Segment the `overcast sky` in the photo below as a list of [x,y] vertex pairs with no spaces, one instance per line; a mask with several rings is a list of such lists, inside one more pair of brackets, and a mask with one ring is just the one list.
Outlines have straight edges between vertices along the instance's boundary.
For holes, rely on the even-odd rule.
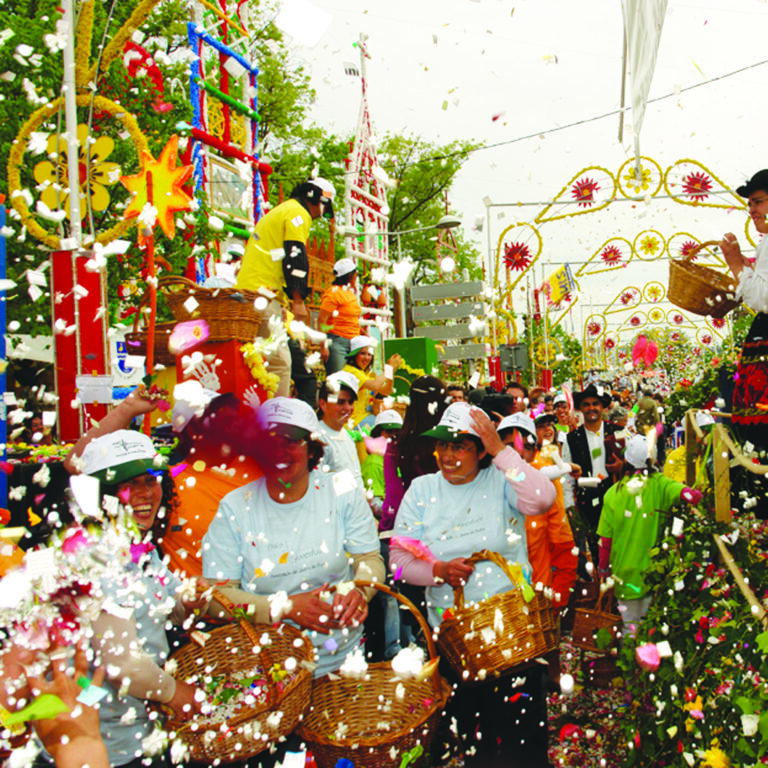
[[[360,96],[359,81],[344,74],[344,62],[359,62],[354,43],[361,31],[368,35],[369,99],[376,132],[413,133],[440,143],[465,138],[495,146],[474,153],[461,171],[451,195],[451,206],[462,216],[466,233],[472,233],[478,217],[486,218],[485,198],[511,206],[491,210],[492,257],[501,231],[512,223],[532,220],[543,207],[531,204],[550,200],[584,167],[599,166],[614,174],[633,153],[631,128],[618,142],[618,116],[592,119],[619,108],[621,79],[622,19],[620,0],[392,0],[368,2],[357,0],[311,0],[312,6],[328,15],[319,42],[296,50],[308,66],[318,98],[311,117],[338,134],[353,132],[357,122]],[[763,96],[768,73],[768,4],[761,0],[670,0],[649,99],[674,94],[648,106],[639,146],[664,169],[684,157],[696,160],[732,187],[768,163],[765,150],[766,106]],[[631,241],[643,230],[657,229],[665,238],[682,231],[707,240],[733,229],[744,240],[745,213],[686,207],[665,199],[648,203],[616,203],[603,211],[541,226],[545,249],[537,276],[563,261],[583,262],[608,238],[619,235]],[[606,304],[626,285],[640,286],[652,279],[667,283],[667,262],[644,262],[613,274],[581,278],[582,303]],[[488,255],[486,225],[472,236]],[[546,134],[540,133],[576,122],[581,125]],[[731,77],[722,77],[744,67],[752,67]]]

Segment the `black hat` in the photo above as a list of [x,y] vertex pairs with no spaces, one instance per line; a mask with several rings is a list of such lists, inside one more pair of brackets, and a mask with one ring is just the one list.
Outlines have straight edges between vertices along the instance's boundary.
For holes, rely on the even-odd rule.
[[580,409],[582,400],[587,397],[599,399],[605,408],[611,403],[611,395],[600,385],[599,387],[594,384],[589,384],[583,391],[574,393],[573,395],[574,405],[575,409]]
[[745,198],[749,197],[754,192],[759,190],[768,192],[768,169],[763,169],[754,174],[752,178],[745,184],[736,189],[737,194]]

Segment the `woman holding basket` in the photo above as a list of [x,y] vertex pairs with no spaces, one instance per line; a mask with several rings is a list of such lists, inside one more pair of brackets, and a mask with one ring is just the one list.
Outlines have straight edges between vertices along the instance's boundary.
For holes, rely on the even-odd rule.
[[[735,235],[729,232],[725,234],[720,246],[724,257],[735,278],[739,281],[735,294],[757,313],[745,340],[735,382],[732,421],[737,427],[743,441],[749,440],[758,450],[768,448],[768,440],[765,436],[768,425],[768,306],[768,238],[763,237],[758,246],[755,261],[744,256]],[[747,201],[748,212],[758,233],[765,235],[768,231],[768,168],[758,172],[745,184],[737,188],[736,192]]]
[[[455,587],[463,587],[465,603],[475,603],[512,589],[514,585],[500,568],[485,560],[474,566],[467,559],[473,552],[485,549],[497,552],[510,563],[517,563],[524,574],[531,576],[526,547],[524,515],[544,514],[554,503],[556,489],[544,475],[525,462],[512,448],[504,446],[492,422],[481,410],[460,402],[448,406],[437,427],[424,434],[435,439],[438,472],[415,479],[404,496],[396,519],[390,557],[391,571],[408,583],[425,585],[430,623],[437,628],[453,607]],[[446,722],[455,717],[467,765],[536,768],[547,766],[547,718],[543,666],[535,665],[508,676],[486,680],[474,685],[465,685],[446,669],[447,678],[459,684],[446,711]]]

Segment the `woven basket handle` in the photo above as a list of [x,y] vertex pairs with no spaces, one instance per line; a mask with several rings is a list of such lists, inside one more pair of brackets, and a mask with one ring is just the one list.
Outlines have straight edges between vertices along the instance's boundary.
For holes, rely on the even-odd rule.
[[[410,600],[384,584],[363,580],[356,580],[353,582],[356,587],[373,588],[393,597],[407,608],[417,620],[426,641],[430,662],[434,662],[438,656],[431,629],[418,609]],[[431,678],[435,694],[438,699],[442,696],[441,681],[437,665],[435,665]]]
[[[260,655],[265,662],[265,677],[270,694],[270,700],[275,701],[278,694],[275,682],[272,680],[270,672],[274,662],[267,648],[261,646]],[[242,617],[238,623],[254,646],[260,645],[260,639],[252,623]],[[222,593],[218,590],[214,589],[211,596],[234,617],[236,606]]]
[[610,610],[613,597],[613,586],[600,592],[597,600],[596,607],[597,610],[604,613],[610,613]]
[[[472,566],[481,561],[489,561],[499,567],[509,579],[513,585],[518,586],[507,560],[500,554],[490,550],[485,549],[474,553],[465,561]],[[461,610],[464,606],[464,593],[463,586],[454,587],[454,607]]]
[[692,260],[694,256],[695,256],[704,249],[710,247],[715,246],[719,247],[719,241],[713,240],[708,240],[710,241],[705,241],[694,246],[684,258],[679,261],[684,262],[688,262]]
[[194,289],[202,289],[202,286],[180,275],[167,275],[158,279],[158,287],[167,293],[174,286],[181,288]]

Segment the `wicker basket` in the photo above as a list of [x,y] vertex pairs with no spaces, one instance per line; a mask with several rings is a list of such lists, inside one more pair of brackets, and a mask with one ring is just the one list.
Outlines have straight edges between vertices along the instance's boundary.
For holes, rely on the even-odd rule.
[[575,608],[574,624],[572,632],[572,642],[576,647],[597,653],[605,653],[608,648],[599,648],[596,643],[596,634],[602,628],[608,629],[611,635],[611,647],[615,644],[620,634],[621,616],[613,610],[614,602],[612,589],[606,589],[591,606],[579,607]]
[[611,655],[603,655],[599,656],[591,656],[584,658],[581,662],[581,669],[583,676],[584,684],[597,689],[605,689],[611,687],[614,679],[620,676],[617,666],[617,660],[615,656]]
[[718,245],[717,241],[707,241],[692,248],[684,259],[671,259],[668,293],[669,301],[679,307],[695,314],[722,318],[740,303],[733,296],[737,286],[733,277],[702,265],[694,264],[691,260],[698,252],[707,247]]
[[[145,316],[143,310],[151,298],[148,291],[142,299],[137,308],[134,318],[133,330],[125,335],[126,350],[127,354],[142,355],[147,355],[148,328],[139,329],[139,323]],[[167,322],[165,323],[156,323],[154,331],[154,363],[159,363],[165,366],[175,366],[175,358],[168,348],[168,340],[177,322]]]
[[562,615],[561,624],[561,630],[564,632],[570,632],[573,628],[575,617],[575,609],[585,607],[590,607],[595,604],[599,596],[600,582],[596,580],[590,581],[586,581],[579,579],[574,585],[568,604],[568,610]]
[[[369,664],[365,682],[348,678],[324,677],[314,681],[310,708],[297,728],[298,735],[306,741],[319,768],[334,768],[340,759],[347,758],[358,768],[397,768],[401,763],[403,753],[420,745],[427,751],[450,692],[450,686],[438,673],[436,667],[430,676],[423,680],[396,678],[389,662]],[[435,663],[437,655],[431,632],[418,609],[406,598],[381,584],[356,580],[357,586],[372,587],[394,597],[408,608],[418,621],[426,638],[430,660]],[[346,732],[340,735],[339,724],[346,725]]]
[[[538,591],[529,603],[524,599],[522,589],[516,588],[469,606],[464,605],[463,588],[454,588],[454,601],[453,616],[443,619],[439,627],[438,642],[441,652],[449,662],[459,678],[468,683],[480,682],[488,677],[509,673],[556,648],[559,643],[559,629],[549,601]],[[495,551],[483,550],[473,554],[467,561],[472,564],[486,560],[495,564],[514,582],[514,578],[506,559]],[[499,623],[499,613],[504,634],[496,631]]]
[[[314,650],[308,638],[297,629],[287,624],[258,626],[242,620],[213,630],[202,648],[193,641],[170,656],[176,663],[175,677],[195,684],[203,676],[247,672],[257,665],[265,671],[271,669],[273,664],[291,657],[297,661],[297,673],[281,690],[270,675],[266,675],[268,690],[267,701],[240,708],[235,715],[226,720],[226,726],[199,723],[194,719],[169,720],[165,730],[176,732],[176,737],[187,746],[191,762],[219,761],[225,763],[245,760],[266,750],[274,741],[291,733],[310,702],[312,673],[303,662],[313,662]],[[221,593],[214,591],[214,598],[231,613],[236,607]],[[279,711],[283,714],[277,722],[268,716]]]
[[[235,288],[204,288],[183,277],[177,276],[167,276],[159,279],[158,284],[175,319],[179,322],[197,319],[205,319],[209,326],[208,342],[220,342],[234,340],[251,343],[257,336],[264,313],[256,309],[254,303],[258,298],[264,299],[259,293]],[[191,311],[184,305],[191,297],[198,304]]]

